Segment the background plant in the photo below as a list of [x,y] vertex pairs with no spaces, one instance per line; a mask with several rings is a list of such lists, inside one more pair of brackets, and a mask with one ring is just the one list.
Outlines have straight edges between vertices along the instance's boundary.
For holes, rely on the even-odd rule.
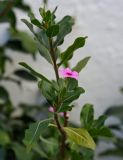
[[[19,30],[17,27],[17,18],[16,13],[14,9],[19,9],[27,13],[31,10],[29,6],[25,4],[22,0],[17,0],[13,1],[1,1],[0,4],[0,23],[7,23],[8,25],[7,36],[8,36],[6,40],[3,44],[0,45],[0,160],[13,160],[17,159],[18,160],[30,159],[38,158],[40,154],[36,151],[35,150],[35,155],[33,154],[28,155],[22,143],[22,139],[24,136],[24,131],[30,123],[36,121],[38,116],[43,118],[38,112],[42,110],[41,104],[35,104],[32,105],[22,102],[16,106],[14,104],[12,100],[11,99],[11,93],[9,93],[6,83],[15,83],[21,89],[23,89],[22,84],[24,80],[28,81],[29,82],[36,82],[36,78],[30,74],[24,69],[15,69],[11,74],[7,72],[7,68],[6,66],[8,62],[10,66],[14,63],[12,56],[13,53],[14,55],[17,51],[19,55],[23,54],[30,55],[33,59],[36,58],[36,51],[37,51],[35,43],[32,37],[27,32]],[[12,54],[11,54],[8,54],[8,50],[12,50]],[[46,103],[42,104],[42,105],[46,106]],[[20,114],[16,114],[19,110]],[[43,109],[44,111],[46,107]]]
[[[114,121],[110,123],[111,124],[107,126],[111,129],[115,136],[115,140],[111,141],[112,145],[112,147],[110,147],[106,150],[104,150],[101,154],[100,152],[100,156],[107,157],[114,157],[119,158],[119,159],[123,157],[123,151],[122,153],[123,149],[123,113],[122,115],[123,111],[123,106],[122,104],[120,105],[116,105],[108,107],[108,109],[104,112],[106,113],[103,113],[109,117],[114,118]],[[123,93],[123,88],[121,88],[121,93]]]
[[[39,20],[35,17],[33,13],[29,12],[30,21],[23,19],[22,20],[27,26],[34,35],[36,44],[40,54],[52,65],[56,76],[56,80],[49,80],[43,75],[39,73],[32,68],[24,62],[19,63],[31,72],[35,76],[38,78],[38,83],[39,89],[46,99],[49,104],[52,108],[52,112],[50,117],[41,121],[36,122],[30,125],[29,129],[25,133],[24,142],[28,150],[34,149],[38,146],[41,146],[42,150],[39,151],[42,153],[42,158],[47,159],[59,159],[63,160],[86,159],[92,159],[93,155],[93,151],[91,151],[95,149],[95,142],[98,138],[100,136],[108,137],[113,136],[108,128],[104,126],[105,116],[101,116],[95,121],[93,113],[94,112],[92,104],[86,104],[83,108],[80,117],[81,127],[77,128],[71,126],[68,122],[69,117],[67,116],[68,111],[71,111],[74,106],[73,101],[79,98],[79,96],[85,92],[83,88],[78,86],[78,74],[86,65],[90,57],[87,57],[79,61],[76,66],[71,69],[70,68],[60,69],[61,65],[64,65],[70,61],[74,54],[76,50],[84,46],[86,41],[87,37],[79,37],[63,52],[59,51],[59,46],[63,44],[65,36],[72,31],[73,20],[71,16],[66,16],[57,23],[55,14],[57,7],[52,11],[41,8],[39,10],[41,16],[41,20]],[[41,30],[37,35],[33,26],[35,26]],[[63,113],[63,117],[60,116],[61,111]],[[60,76],[59,72],[61,72],[62,79]]]

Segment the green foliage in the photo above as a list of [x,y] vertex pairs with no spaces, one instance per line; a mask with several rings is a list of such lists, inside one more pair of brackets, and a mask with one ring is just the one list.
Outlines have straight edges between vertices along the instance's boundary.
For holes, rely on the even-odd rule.
[[108,116],[112,116],[117,117],[122,120],[123,120],[123,114],[122,116],[123,110],[123,105],[119,106],[113,106],[106,110],[105,114]]
[[0,104],[3,104],[8,102],[9,100],[9,95],[7,91],[4,87],[0,86]]
[[[52,62],[53,64],[52,59],[48,50],[43,44],[43,42],[38,42],[40,41],[36,40],[37,47],[41,56],[43,56],[48,62],[52,64]],[[43,38],[43,37],[42,36],[42,38]]]
[[33,75],[26,71],[22,69],[17,69],[19,70],[15,70],[14,73],[15,75],[25,80],[32,81],[36,81],[37,80]]
[[31,23],[40,28],[41,27],[41,23],[37,20],[32,12],[29,12],[28,17],[29,15]]
[[0,146],[2,146],[6,145],[10,143],[10,139],[8,134],[4,131],[0,130]]
[[95,145],[96,147],[95,143],[90,135],[86,129],[80,128],[76,128],[66,127],[64,128],[68,136],[71,140],[77,144],[82,146],[85,147],[92,149],[95,149]]
[[48,82],[49,84],[50,82],[50,81],[42,75],[31,68],[30,66],[23,62],[20,62],[19,64],[27,69],[35,76]]
[[73,18],[69,16],[65,16],[59,23],[58,21],[59,28],[59,32],[56,39],[54,43],[54,48],[55,48],[63,43],[65,36],[71,32],[72,30],[72,26],[74,23]]
[[[24,136],[24,131],[28,126],[31,123],[38,119],[39,115],[39,113],[42,109],[41,105],[31,105],[22,103],[15,106],[12,99],[11,98],[11,90],[9,94],[8,84],[7,86],[5,82],[12,84],[10,83],[15,83],[16,86],[16,84],[23,89],[22,82],[23,84],[23,79],[30,81],[35,80],[36,80],[36,78],[25,70],[18,70],[12,69],[14,70],[10,73],[8,72],[7,65],[8,61],[10,63],[9,66],[13,65],[13,61],[12,57],[16,57],[13,55],[19,51],[20,56],[22,53],[30,55],[34,58],[36,57],[36,51],[37,51],[35,42],[31,35],[24,31],[18,29],[16,23],[18,20],[18,18],[16,14],[18,9],[27,12],[31,9],[30,8],[29,6],[25,4],[23,0],[12,0],[8,1],[0,1],[0,26],[2,23],[6,23],[8,27],[6,31],[6,35],[7,39],[6,40],[0,47],[0,102],[0,159],[3,160],[22,160],[27,159],[31,160],[35,159],[39,159],[39,155],[36,151],[28,154],[28,156],[24,146],[22,143],[22,139]],[[46,112],[42,111],[42,115],[46,118]],[[46,106],[45,102],[43,105]],[[18,95],[19,97],[22,95]],[[46,109],[43,110],[47,110],[47,107]],[[8,51],[11,50],[11,52]]]
[[26,145],[28,150],[29,150],[34,146],[37,141],[38,140],[39,140],[41,134],[44,130],[45,129],[46,129],[51,121],[51,119],[45,119],[45,120],[33,123],[33,125],[32,123],[27,131],[26,129],[25,136],[25,137],[23,141],[25,145]]
[[[120,122],[116,124],[114,120],[110,125],[107,126],[111,129],[112,133],[113,132],[115,140],[114,138],[111,142],[114,147],[113,148],[107,147],[109,148],[105,150],[100,153],[99,155],[105,157],[114,157],[119,158],[119,159],[123,157],[123,140],[122,136],[123,130],[122,125],[123,127],[123,115],[122,113],[123,109],[123,105],[121,104],[122,105],[117,106],[119,105],[114,105],[108,108],[104,113],[105,114],[110,117],[113,117],[119,121]],[[121,93],[123,93],[122,90],[122,88],[120,89]]]
[[47,29],[47,33],[46,31],[47,36],[51,38],[56,36],[59,32],[59,25],[52,25],[51,27]]
[[93,105],[89,104],[85,104],[82,109],[82,110],[80,114],[80,119],[82,127],[87,128],[85,129],[89,129],[92,125],[94,118],[94,112]]
[[80,48],[84,46],[85,45],[85,41],[87,37],[78,37],[71,46],[67,48],[67,50],[62,53],[61,54],[61,63],[60,61],[59,66],[63,63],[64,63],[71,59],[73,56],[74,51],[75,51]]
[[106,119],[106,116],[103,115],[98,118],[99,119],[94,120],[94,112],[93,105],[89,104],[85,104],[82,109],[80,116],[80,119],[82,127],[86,128],[90,134],[93,138],[104,137],[113,137],[113,135],[108,127],[104,126],[104,123]]
[[78,62],[77,64],[72,70],[79,72],[83,69],[84,69],[84,68],[88,62],[90,58],[91,57],[87,57],[83,59]]
[[33,153],[28,153],[25,149],[25,147],[17,143],[14,143],[12,147],[15,153],[17,160],[31,160],[33,156]]

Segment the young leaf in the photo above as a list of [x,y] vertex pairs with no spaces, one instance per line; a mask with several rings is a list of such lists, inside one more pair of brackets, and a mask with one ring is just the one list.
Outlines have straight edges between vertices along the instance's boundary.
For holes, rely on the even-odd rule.
[[87,57],[83,59],[78,62],[77,64],[72,70],[79,72],[85,67],[88,62],[90,58],[91,57]]
[[37,80],[36,77],[33,76],[33,75],[26,71],[22,69],[19,69],[15,71],[14,74],[19,77],[25,80],[32,81],[36,81]]
[[46,32],[47,36],[51,38],[55,36],[59,33],[59,25],[53,25],[49,28],[48,28]]
[[92,124],[94,119],[94,112],[93,105],[89,104],[85,104],[82,109],[82,110],[80,114],[80,119],[82,127],[87,128],[85,129],[89,129],[89,126],[90,128]]
[[25,23],[32,33],[35,34],[33,29],[33,25],[25,19],[21,19],[21,21]]
[[61,54],[61,63],[60,61],[59,66],[63,63],[64,63],[71,59],[73,56],[74,51],[75,51],[80,48],[84,46],[85,45],[85,41],[87,37],[78,37],[71,46],[67,48],[67,50],[62,53]]
[[42,24],[38,21],[38,18],[37,20],[32,12],[29,12],[28,15],[30,18],[31,23],[32,23],[36,26],[42,29],[42,26],[41,28]]
[[57,46],[62,44],[64,40],[64,37],[71,32],[72,28],[72,26],[74,23],[73,22],[73,18],[70,16],[65,16],[61,21],[57,23],[59,26],[59,35],[58,33],[55,43],[54,41],[54,45],[55,49]]
[[50,118],[51,119],[46,119],[42,121],[36,122],[30,125],[29,129],[26,130],[24,140],[23,141],[25,145],[26,145],[28,150],[30,150],[33,146],[38,141],[41,134],[48,126],[52,119]]
[[36,41],[36,42],[40,55],[44,57],[48,62],[52,64],[52,59],[48,50],[42,43],[37,40]]
[[68,127],[64,127],[64,129],[67,134],[69,138],[77,144],[87,148],[93,149],[94,150],[96,146],[94,141],[86,129],[80,128],[74,128]]
[[107,116],[103,115],[102,115],[96,120],[94,120],[92,126],[95,128],[99,128],[105,125],[104,124],[104,123],[107,118]]
[[51,83],[48,79],[41,74],[32,69],[29,65],[23,62],[20,62],[19,64],[27,69],[35,76],[43,80],[49,82],[47,83]]
[[45,31],[43,30],[41,30],[37,36],[38,36],[38,38],[39,42],[41,42],[48,50],[50,48],[49,41]]

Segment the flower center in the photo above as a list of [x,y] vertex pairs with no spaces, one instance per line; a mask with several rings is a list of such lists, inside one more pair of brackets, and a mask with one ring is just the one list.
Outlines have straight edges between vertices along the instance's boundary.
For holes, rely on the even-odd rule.
[[71,72],[67,72],[67,75],[72,75],[72,73]]

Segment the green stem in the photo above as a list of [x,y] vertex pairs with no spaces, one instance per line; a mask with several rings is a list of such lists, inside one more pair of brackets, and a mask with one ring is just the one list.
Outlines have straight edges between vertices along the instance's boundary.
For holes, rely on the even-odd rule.
[[50,50],[50,52],[52,59],[54,67],[56,78],[58,82],[59,77],[58,70],[58,68],[56,62],[55,54],[53,46],[52,40],[53,39],[49,38]]
[[[62,138],[60,148],[60,156],[61,160],[64,160],[65,158],[65,154],[66,142],[65,144],[66,140],[66,134],[58,119],[58,116],[55,112],[54,117],[57,127],[59,130],[62,136]],[[51,38],[49,38],[50,49],[50,53],[52,58],[54,69],[57,81],[59,80],[58,67],[56,63],[55,52],[54,53],[53,43]]]

